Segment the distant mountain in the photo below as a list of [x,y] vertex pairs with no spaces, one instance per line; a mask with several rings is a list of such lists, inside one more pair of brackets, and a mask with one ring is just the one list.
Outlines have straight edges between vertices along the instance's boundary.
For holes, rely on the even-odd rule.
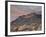
[[25,24],[26,25],[31,25],[33,23],[41,24],[41,15],[39,14],[34,13],[30,13],[30,14],[20,16],[15,20],[11,22],[11,26],[23,25]]

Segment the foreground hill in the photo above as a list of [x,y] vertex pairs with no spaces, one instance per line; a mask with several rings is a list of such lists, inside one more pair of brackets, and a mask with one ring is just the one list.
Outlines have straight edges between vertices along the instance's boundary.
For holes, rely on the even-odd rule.
[[34,31],[41,30],[41,15],[39,14],[34,13],[30,13],[30,14],[20,16],[15,20],[11,22],[11,32],[20,31]]

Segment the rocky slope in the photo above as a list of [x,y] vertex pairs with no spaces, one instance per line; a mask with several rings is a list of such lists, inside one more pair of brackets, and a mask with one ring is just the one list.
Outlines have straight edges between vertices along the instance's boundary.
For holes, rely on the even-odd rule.
[[11,26],[10,29],[11,27],[11,32],[14,32],[17,31],[15,32],[20,31],[34,31],[41,30],[41,15],[39,14],[34,13],[30,13],[30,14],[20,16],[15,20],[11,22]]

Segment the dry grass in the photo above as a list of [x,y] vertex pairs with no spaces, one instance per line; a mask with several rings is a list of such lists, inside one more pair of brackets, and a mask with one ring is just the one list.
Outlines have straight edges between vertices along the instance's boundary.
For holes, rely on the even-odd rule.
[[17,31],[15,32],[20,31],[33,31],[42,30],[38,28],[41,28],[41,24],[33,23],[30,25],[24,25],[26,24],[22,25],[18,25],[11,28],[11,32],[14,32]]

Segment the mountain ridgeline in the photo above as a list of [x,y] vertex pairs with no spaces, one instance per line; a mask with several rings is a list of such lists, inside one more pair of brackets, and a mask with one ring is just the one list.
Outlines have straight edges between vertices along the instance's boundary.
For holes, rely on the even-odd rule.
[[17,23],[14,25],[18,24],[16,25],[20,25],[27,24],[28,25],[34,22],[40,21],[37,23],[41,23],[40,19],[41,21],[41,15],[33,13],[29,14],[20,16],[15,20],[10,23],[14,23],[12,24]]

